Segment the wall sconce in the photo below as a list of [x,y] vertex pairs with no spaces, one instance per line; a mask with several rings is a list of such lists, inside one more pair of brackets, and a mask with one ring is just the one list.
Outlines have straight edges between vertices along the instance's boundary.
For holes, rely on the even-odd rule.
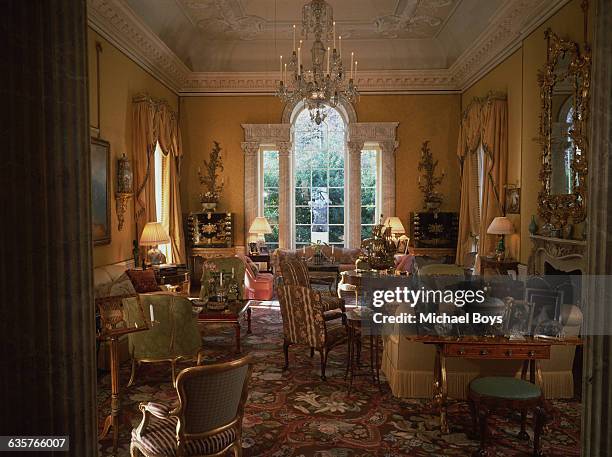
[[128,203],[133,196],[133,174],[130,162],[124,152],[124,154],[118,159],[117,168],[117,190],[115,194],[116,204],[116,211],[118,222],[118,229],[120,232],[123,228],[124,222],[124,215],[127,210]]

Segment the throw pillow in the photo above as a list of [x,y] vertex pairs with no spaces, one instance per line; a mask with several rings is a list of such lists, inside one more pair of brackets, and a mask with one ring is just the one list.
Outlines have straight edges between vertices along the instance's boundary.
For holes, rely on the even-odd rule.
[[144,270],[127,270],[126,272],[135,289],[137,293],[143,293],[156,292],[160,290],[160,289],[155,278],[154,270],[150,269]]

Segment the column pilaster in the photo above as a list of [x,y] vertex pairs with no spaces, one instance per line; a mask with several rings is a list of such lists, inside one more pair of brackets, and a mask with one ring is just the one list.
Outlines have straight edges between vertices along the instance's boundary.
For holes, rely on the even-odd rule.
[[248,231],[253,221],[258,214],[259,201],[258,200],[258,155],[260,146],[259,142],[252,141],[242,142],[241,146],[244,153],[244,203],[245,201],[244,219],[245,244],[248,243],[248,239],[249,235]]
[[277,142],[276,145],[279,151],[279,247],[287,249],[291,247],[291,209],[290,168],[291,152],[292,146],[291,142]]
[[395,156],[395,152],[399,144],[397,141],[392,140],[390,141],[383,141],[379,142],[382,156],[381,159],[381,189],[382,193],[381,198],[381,210],[385,217],[392,216],[396,216],[396,177]]
[[348,199],[349,203],[348,212],[348,247],[353,248],[358,248],[361,244],[361,154],[365,141],[357,140],[347,142],[349,154],[348,174],[349,190],[349,194]]

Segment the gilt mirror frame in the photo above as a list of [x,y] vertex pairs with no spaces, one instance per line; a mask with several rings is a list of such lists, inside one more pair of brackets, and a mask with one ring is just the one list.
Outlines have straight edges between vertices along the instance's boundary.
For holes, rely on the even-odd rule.
[[[588,147],[587,133],[588,129],[591,59],[590,50],[586,42],[582,53],[577,42],[560,38],[549,29],[544,32],[547,40],[547,63],[538,75],[541,92],[541,110],[539,140],[542,149],[541,156],[541,167],[539,176],[542,186],[538,196],[538,215],[556,228],[561,228],[568,224],[577,224],[586,218],[588,163],[587,159]],[[580,154],[574,154],[570,164],[574,185],[570,194],[553,194],[551,186],[552,172],[552,141],[553,113],[552,98],[555,85],[570,77],[573,87],[573,124],[568,133],[573,142],[574,152],[579,150]],[[560,62],[565,57],[569,57],[568,69],[556,74]]]

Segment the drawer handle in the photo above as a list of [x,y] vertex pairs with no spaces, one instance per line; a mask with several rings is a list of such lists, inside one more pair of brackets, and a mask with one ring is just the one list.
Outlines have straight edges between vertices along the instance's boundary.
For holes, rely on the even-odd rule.
[[510,357],[513,355],[513,354],[512,350],[508,350],[506,353],[507,356]]
[[487,356],[489,352],[487,351],[489,350],[483,349],[480,351],[480,355]]
[[528,356],[530,357],[534,357],[535,355],[535,351],[532,350],[528,352]]

